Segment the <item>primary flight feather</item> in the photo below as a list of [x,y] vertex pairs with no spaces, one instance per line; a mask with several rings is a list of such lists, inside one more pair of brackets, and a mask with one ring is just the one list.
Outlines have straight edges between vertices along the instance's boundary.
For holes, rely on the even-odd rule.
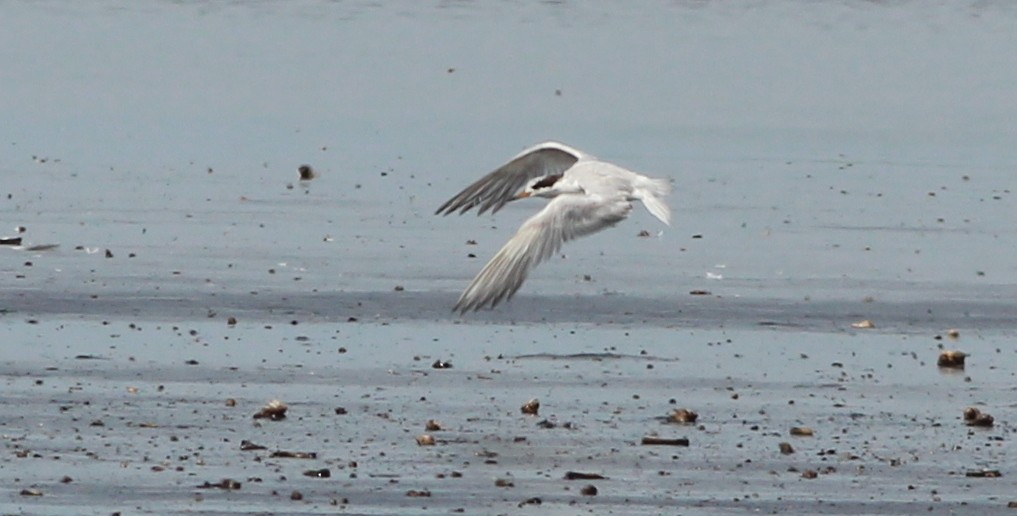
[[555,254],[564,242],[611,227],[627,217],[632,207],[631,201],[641,201],[651,214],[666,224],[670,225],[670,211],[663,199],[671,189],[667,180],[650,178],[598,159],[583,152],[558,142],[545,142],[526,149],[507,163],[469,186],[439,207],[435,214],[463,213],[477,206],[478,215],[490,211],[494,213],[513,200],[534,196],[552,199],[541,211],[524,222],[517,232],[486,265],[463,292],[453,310],[462,313],[497,304],[512,297],[535,266]]

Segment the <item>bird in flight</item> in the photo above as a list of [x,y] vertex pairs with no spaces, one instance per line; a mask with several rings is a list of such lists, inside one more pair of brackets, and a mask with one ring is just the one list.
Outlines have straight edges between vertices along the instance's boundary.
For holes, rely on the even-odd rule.
[[472,184],[443,204],[435,213],[445,215],[458,211],[461,215],[476,206],[478,216],[488,211],[495,213],[510,201],[530,197],[542,197],[551,199],[542,210],[524,222],[516,233],[483,268],[464,291],[453,309],[462,314],[488,306],[492,308],[515,294],[533,268],[559,251],[563,243],[613,226],[627,217],[632,208],[632,201],[641,201],[650,213],[665,224],[670,225],[670,211],[663,199],[671,190],[668,180],[650,178],[598,159],[581,151],[558,142],[549,141],[528,148],[497,169]]

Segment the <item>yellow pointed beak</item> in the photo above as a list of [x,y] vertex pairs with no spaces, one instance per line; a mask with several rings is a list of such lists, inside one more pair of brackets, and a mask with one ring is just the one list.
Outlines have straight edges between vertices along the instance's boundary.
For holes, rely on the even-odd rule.
[[522,199],[532,196],[531,192],[527,191],[524,191],[517,194],[511,199],[514,200]]

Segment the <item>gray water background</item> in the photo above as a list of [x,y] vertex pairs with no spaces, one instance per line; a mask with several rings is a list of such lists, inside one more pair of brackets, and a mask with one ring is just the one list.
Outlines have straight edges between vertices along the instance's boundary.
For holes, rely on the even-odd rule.
[[[433,217],[434,207],[529,143],[556,138],[643,173],[674,179],[675,228],[661,228],[641,211],[625,226],[567,246],[568,259],[539,268],[521,295],[621,293],[652,297],[680,297],[696,287],[731,296],[862,298],[878,290],[881,298],[1012,296],[1016,269],[1013,258],[1017,71],[1011,61],[1017,14],[1008,2],[897,2],[621,3],[351,2],[146,2],[6,3],[2,31],[2,186],[6,224],[29,227],[28,241],[61,244],[59,256],[38,262],[24,282],[9,279],[22,265],[11,259],[4,272],[10,286],[41,280],[74,291],[84,286],[131,291],[138,276],[174,287],[249,292],[260,285],[231,285],[238,268],[300,272],[255,275],[257,283],[288,289],[294,275],[323,292],[389,290],[398,284],[410,291],[456,292],[539,203],[517,203],[495,217]],[[136,254],[135,260],[83,259],[71,251],[78,245]],[[322,176],[305,187],[296,183],[296,166],[312,164]],[[639,229],[664,232],[659,239],[632,239]]]

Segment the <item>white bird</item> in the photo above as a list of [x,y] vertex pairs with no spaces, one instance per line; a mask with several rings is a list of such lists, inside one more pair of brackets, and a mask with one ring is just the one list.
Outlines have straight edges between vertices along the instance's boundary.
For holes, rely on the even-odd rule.
[[541,211],[524,222],[517,232],[485,266],[464,291],[452,310],[462,313],[497,304],[512,297],[534,267],[557,252],[564,242],[613,226],[627,217],[635,200],[641,201],[651,214],[664,223],[670,226],[670,210],[662,199],[671,191],[668,180],[650,178],[609,163],[561,143],[550,141],[528,148],[500,167],[469,186],[439,207],[435,214],[447,215],[458,210],[460,214],[478,206],[478,216],[490,210],[493,214],[510,201],[534,196],[552,199]]

